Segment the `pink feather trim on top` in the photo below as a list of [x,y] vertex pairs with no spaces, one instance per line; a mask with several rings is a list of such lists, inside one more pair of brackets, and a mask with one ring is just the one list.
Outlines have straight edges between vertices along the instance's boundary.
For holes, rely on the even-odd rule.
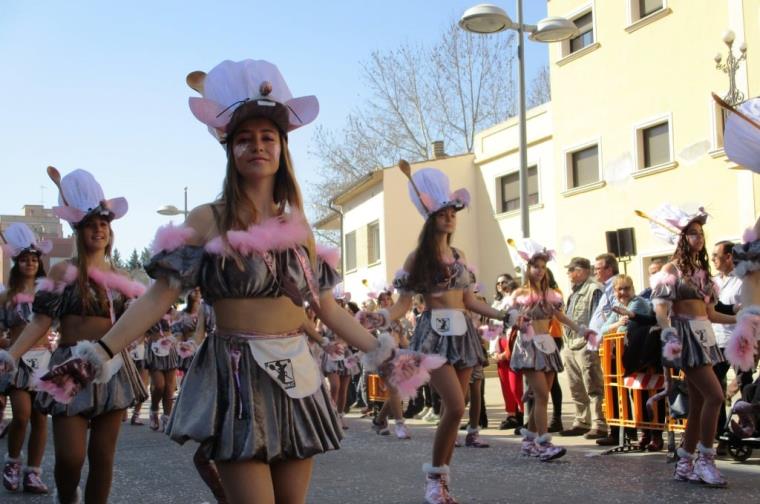
[[159,228],[150,247],[151,253],[155,255],[160,252],[171,252],[186,244],[194,236],[195,232],[193,228],[183,225],[175,226],[172,222]]
[[316,246],[316,251],[318,256],[326,263],[334,269],[337,268],[340,261],[340,251],[337,247],[332,247],[317,243]]
[[563,302],[563,298],[561,294],[557,291],[553,289],[551,289],[547,291],[545,298],[550,304],[559,304]]
[[650,277],[650,284],[653,288],[662,285],[671,287],[675,286],[677,279],[675,275],[662,270],[660,272],[656,273]]
[[34,302],[34,296],[29,294],[23,293],[17,293],[13,298],[12,302],[15,306],[16,305]]
[[144,285],[139,282],[131,280],[123,275],[113,272],[106,272],[93,268],[88,268],[88,275],[90,279],[104,288],[118,291],[128,298],[136,298],[144,294],[146,289]]
[[[259,224],[252,225],[246,231],[232,230],[227,232],[227,239],[231,248],[243,255],[251,255],[255,253],[262,253],[272,250],[286,250],[305,243],[309,236],[309,229],[303,214],[293,213],[288,216],[269,218]],[[206,244],[205,248],[208,252],[219,255],[228,255],[222,237],[218,236]]]

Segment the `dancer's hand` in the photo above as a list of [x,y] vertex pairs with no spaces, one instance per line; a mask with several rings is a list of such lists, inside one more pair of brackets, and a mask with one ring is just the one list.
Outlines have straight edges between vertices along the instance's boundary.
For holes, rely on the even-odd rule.
[[0,350],[0,376],[4,375],[11,374],[16,371],[17,367],[15,359],[13,359],[12,355],[6,350]]
[[356,318],[363,327],[368,330],[387,329],[390,324],[390,319],[388,311],[384,309],[375,312],[371,312],[364,310],[359,311],[356,315]]

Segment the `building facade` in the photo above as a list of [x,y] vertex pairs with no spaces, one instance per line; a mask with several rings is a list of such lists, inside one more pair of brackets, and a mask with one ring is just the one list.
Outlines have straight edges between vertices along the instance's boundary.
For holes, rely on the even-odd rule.
[[[632,276],[637,290],[647,286],[647,267],[653,258],[668,256],[674,247],[653,236],[648,222],[634,215],[634,210],[650,212],[665,202],[692,209],[703,205],[711,216],[706,229],[708,247],[722,239],[737,240],[760,212],[760,178],[728,161],[722,149],[723,112],[712,101],[711,93],[727,95],[729,78],[715,66],[715,53],[728,54],[723,39],[727,29],[735,32],[734,51],[746,43],[746,58],[736,76],[737,87],[747,99],[760,93],[760,2],[754,0],[548,0],[548,14],[573,18],[580,31],[574,39],[549,46],[552,101],[527,112],[529,213],[532,237],[557,251],[558,261],[550,265],[565,293],[569,288],[563,266],[574,256],[593,258],[607,250],[606,232],[632,228],[636,249],[622,268]],[[473,154],[415,164],[413,170],[425,166],[441,167],[452,179],[452,188],[467,187],[473,196],[473,208],[461,214],[454,241],[477,267],[488,298],[497,274],[515,272],[505,240],[520,239],[518,123],[516,117],[477,134]],[[335,200],[343,209],[344,268],[347,255],[351,268],[344,269],[347,289],[359,294],[375,281],[390,280],[414,246],[422,221],[410,203],[404,177],[396,168],[380,170]]]

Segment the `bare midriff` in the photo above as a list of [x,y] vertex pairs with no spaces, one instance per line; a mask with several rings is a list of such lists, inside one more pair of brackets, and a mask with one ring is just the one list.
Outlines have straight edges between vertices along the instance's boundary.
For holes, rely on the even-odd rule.
[[548,334],[550,325],[551,319],[535,319],[537,320],[532,320],[531,324],[533,328],[534,334]]
[[[9,338],[12,346],[15,343],[18,337],[22,332],[26,325],[21,323],[20,325],[13,327],[9,330]],[[44,347],[48,345],[48,335],[47,332],[44,336],[37,340],[32,348]]]
[[281,296],[274,298],[252,298],[224,299],[214,302],[213,307],[216,317],[216,324],[220,331],[231,332],[241,332],[267,334],[281,334],[300,330],[306,319],[304,308],[295,305],[289,298]]
[[695,299],[690,299],[686,300],[680,300],[673,303],[673,313],[675,316],[692,317],[703,317],[707,316],[706,305],[704,301]]
[[760,305],[760,272],[750,272],[742,280],[741,298],[743,307],[748,307],[754,305]]
[[464,310],[464,292],[461,288],[456,290],[450,290],[442,291],[434,294],[428,294],[424,295],[425,304],[427,310],[436,309],[453,309]]
[[110,318],[106,317],[71,315],[66,315],[62,317],[60,325],[60,346],[70,346],[84,340],[96,340],[102,338],[112,326]]

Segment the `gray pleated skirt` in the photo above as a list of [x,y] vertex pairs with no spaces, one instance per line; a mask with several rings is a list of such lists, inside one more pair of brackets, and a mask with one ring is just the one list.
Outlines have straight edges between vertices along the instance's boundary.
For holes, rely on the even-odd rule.
[[[126,352],[121,352],[124,363],[117,373],[106,383],[90,383],[77,394],[69,404],[58,403],[47,392],[37,392],[34,407],[43,413],[53,416],[73,416],[80,415],[90,419],[111,411],[125,409],[146,400],[148,396],[147,392],[140,378],[133,361]],[[63,362],[70,358],[72,354],[72,346],[60,346],[53,352],[50,363],[50,368]]]
[[537,348],[532,339],[527,339],[523,332],[519,332],[515,341],[510,362],[510,367],[515,371],[530,370],[560,373],[565,369],[560,355],[559,347],[551,353],[546,353]]
[[[257,364],[245,339],[228,334],[222,335],[212,334],[200,345],[186,374],[167,429],[168,436],[181,444],[189,440],[197,441],[208,458],[219,461],[257,460],[268,463],[291,459],[302,459],[339,448],[342,432],[327,389],[323,383],[313,395],[300,399],[292,398]],[[238,373],[234,371],[231,351],[239,352]]]
[[27,365],[23,360],[20,360],[16,372],[3,378],[0,382],[0,394],[7,394],[12,390],[25,390],[31,392],[36,392],[32,386],[34,375],[34,370]]
[[144,360],[146,368],[151,371],[169,371],[178,369],[180,362],[179,356],[173,344],[171,347],[168,355],[164,356],[158,356],[154,353],[150,342],[148,342],[145,351],[145,358]]
[[466,368],[487,364],[487,357],[480,341],[480,337],[470,318],[465,316],[467,327],[466,333],[458,336],[442,336],[434,331],[431,322],[431,311],[425,311],[418,319],[410,345],[411,350],[429,354],[437,354],[446,358],[450,364],[457,368]]
[[187,372],[188,368],[189,369],[193,359],[195,355],[190,356],[182,358],[178,356],[178,369],[182,370],[183,372]]
[[705,344],[701,339],[699,335],[694,333],[687,318],[671,317],[671,324],[678,334],[681,341],[682,347],[680,358],[674,361],[667,360],[663,355],[663,364],[667,367],[677,368],[681,369],[688,368],[694,368],[709,365],[714,365],[725,361],[725,357],[717,344],[711,345]]

